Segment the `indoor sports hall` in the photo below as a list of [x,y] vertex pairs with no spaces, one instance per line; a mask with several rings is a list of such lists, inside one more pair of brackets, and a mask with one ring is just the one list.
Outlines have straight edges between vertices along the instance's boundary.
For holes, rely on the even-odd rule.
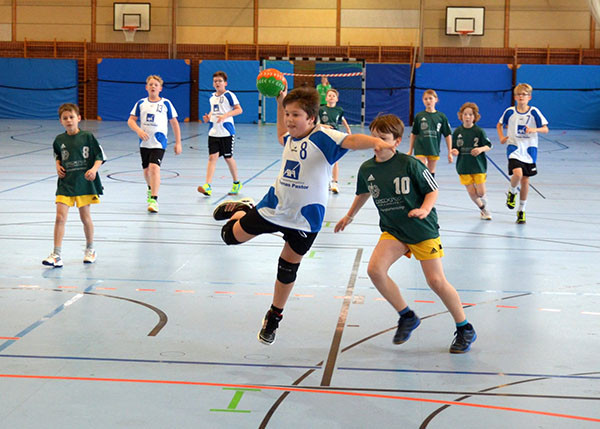
[[[600,426],[600,222],[600,168],[600,63],[598,2],[578,0],[476,2],[305,0],[292,3],[266,0],[203,2],[168,0],[149,2],[10,0],[0,4],[0,306],[0,428],[8,428],[531,428],[591,428]],[[461,124],[456,113],[466,101],[477,103],[492,148],[487,154],[487,199],[492,221],[482,220],[442,147],[435,178],[440,188],[436,206],[444,252],[444,273],[458,292],[467,317],[478,333],[468,353],[448,353],[457,328],[442,301],[428,286],[418,261],[402,257],[388,272],[422,322],[405,344],[392,344],[399,316],[373,285],[366,269],[380,234],[378,210],[370,200],[342,232],[334,233],[335,224],[347,213],[355,196],[358,167],[373,156],[372,150],[351,151],[340,160],[339,194],[330,193],[321,232],[302,262],[274,343],[268,347],[256,339],[272,300],[282,234],[265,234],[238,246],[227,246],[221,239],[222,222],[212,219],[216,206],[230,199],[262,199],[282,170],[282,147],[277,141],[276,100],[259,95],[256,76],[267,67],[283,72],[289,88],[318,85],[324,75],[339,93],[339,101],[353,134],[368,133],[371,121],[382,113],[394,113],[407,125],[398,151],[407,152],[412,124],[427,89],[434,89],[453,130]],[[107,157],[98,172],[104,188],[99,203],[91,207],[97,261],[83,264],[86,240],[77,208],[70,208],[62,248],[62,268],[41,265],[52,250],[58,175],[53,153],[54,138],[65,131],[57,115],[62,103],[79,104],[82,130],[92,132]],[[539,133],[537,176],[531,177],[526,224],[516,224],[516,212],[505,206],[509,184],[506,149],[495,130],[502,113],[514,103],[513,88],[526,81],[533,87],[531,102],[548,119],[549,134]],[[175,155],[172,128],[161,168],[160,212],[149,213],[138,138],[126,123],[136,102],[147,95],[145,84],[148,75],[160,75],[164,81],[161,96],[170,100],[177,110],[183,151]],[[244,113],[235,117],[235,156],[242,188],[238,196],[228,195],[232,179],[226,163],[218,159],[210,198],[196,191],[206,178],[208,125],[201,120],[210,108],[214,73],[220,69],[228,73],[228,89],[236,95]]]

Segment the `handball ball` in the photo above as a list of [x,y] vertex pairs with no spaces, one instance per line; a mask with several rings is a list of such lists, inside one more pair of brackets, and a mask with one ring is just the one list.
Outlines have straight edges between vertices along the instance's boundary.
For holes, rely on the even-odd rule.
[[267,97],[276,97],[287,87],[287,82],[285,78],[282,73],[278,70],[273,68],[262,70],[257,77],[256,85],[259,92],[263,95]]

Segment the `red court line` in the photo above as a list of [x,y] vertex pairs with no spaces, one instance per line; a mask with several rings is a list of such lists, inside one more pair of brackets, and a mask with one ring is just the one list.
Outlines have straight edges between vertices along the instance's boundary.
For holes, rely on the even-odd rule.
[[195,293],[195,291],[193,290],[175,290],[176,293]]
[[414,300],[414,302],[423,303],[435,303],[434,301],[424,300]]
[[21,338],[19,337],[0,337],[0,340],[18,340]]
[[478,304],[474,303],[471,303],[463,302],[460,304],[470,306],[474,306]]
[[422,398],[415,398],[399,396],[359,392],[338,391],[332,390],[291,387],[268,386],[201,382],[166,380],[130,379],[108,378],[84,377],[51,376],[7,374],[0,374],[0,378],[32,379],[49,380],[74,381],[94,381],[155,384],[183,385],[215,387],[220,387],[267,390],[290,392],[328,394],[333,395],[389,399],[418,402],[460,406],[484,409],[515,412],[538,415],[570,419],[594,422],[600,423],[600,418],[596,418],[534,410],[480,404]]
[[138,291],[143,291],[154,292],[157,290],[155,289],[149,289],[139,288],[135,290]]
[[273,293],[256,292],[255,291],[255,295],[264,296],[273,296]]
[[116,288],[112,287],[97,287],[94,289],[99,290],[116,290]]
[[231,295],[235,294],[235,292],[225,291],[216,291],[213,293],[218,294],[231,294]]
[[58,288],[63,289],[75,289],[78,287],[74,286],[58,286]]
[[506,308],[517,309],[518,307],[519,306],[514,306],[500,305],[496,305],[496,307],[502,308]]

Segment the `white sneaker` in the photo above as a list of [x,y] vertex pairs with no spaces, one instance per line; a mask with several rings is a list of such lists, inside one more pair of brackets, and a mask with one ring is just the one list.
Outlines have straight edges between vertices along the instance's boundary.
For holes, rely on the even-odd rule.
[[54,253],[51,253],[47,258],[42,261],[42,264],[48,266],[57,267],[61,267],[63,266],[63,262],[60,256]]
[[331,181],[330,184],[329,188],[332,193],[337,194],[339,193],[338,183],[335,181]]
[[492,220],[492,217],[491,212],[490,212],[485,208],[483,209],[482,209],[480,213],[481,213],[481,219],[484,220]]
[[94,263],[96,259],[96,253],[94,249],[86,249],[83,261],[85,263]]

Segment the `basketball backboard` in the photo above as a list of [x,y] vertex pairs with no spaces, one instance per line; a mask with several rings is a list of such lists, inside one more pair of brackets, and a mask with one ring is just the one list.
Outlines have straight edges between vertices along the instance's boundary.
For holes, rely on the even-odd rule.
[[118,3],[116,1],[113,5],[113,31],[120,31],[124,27],[137,27],[137,31],[150,31],[150,17],[151,3]]
[[484,25],[485,7],[446,7],[446,35],[459,35],[461,31],[471,31],[470,36],[480,36],[484,35]]

